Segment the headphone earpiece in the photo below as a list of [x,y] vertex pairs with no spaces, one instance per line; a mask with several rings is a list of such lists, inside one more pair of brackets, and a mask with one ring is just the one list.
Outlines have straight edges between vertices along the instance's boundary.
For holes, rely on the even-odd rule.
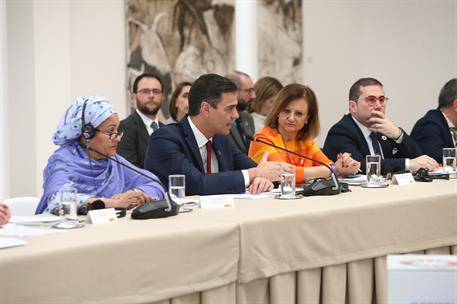
[[81,117],[82,119],[82,124],[81,133],[82,137],[86,140],[90,140],[91,139],[95,136],[96,130],[91,123],[85,123],[85,110],[87,103],[88,99],[85,99],[83,104]]
[[95,129],[90,123],[88,124],[83,125],[82,130],[82,135],[84,139],[88,140],[92,139],[95,135]]

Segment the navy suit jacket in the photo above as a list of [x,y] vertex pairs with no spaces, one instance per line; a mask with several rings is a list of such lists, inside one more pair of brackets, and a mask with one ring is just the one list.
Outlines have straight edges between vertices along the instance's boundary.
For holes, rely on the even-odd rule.
[[454,147],[452,138],[447,121],[440,109],[438,108],[427,112],[425,116],[418,120],[412,129],[411,136],[419,145],[425,154],[435,159],[438,163],[442,163],[442,148],[450,148]]
[[[117,149],[117,153],[139,168],[144,168],[144,161],[149,139],[149,135],[146,127],[143,121],[138,113],[135,111],[129,116],[120,122],[120,128],[124,133],[123,137],[119,144]],[[163,124],[159,122],[159,127],[163,127]]]
[[[361,168],[364,173],[366,168],[365,156],[370,154],[368,144],[362,132],[355,122],[350,114],[347,114],[329,130],[324,145],[323,151],[329,158],[336,162],[337,153],[344,152],[352,153],[352,158],[361,162]],[[418,145],[404,132],[402,143],[398,144],[395,141],[384,136],[379,140],[384,156],[381,162],[381,168],[382,174],[389,172],[401,171],[405,169],[405,158],[415,158],[423,154]]]
[[241,193],[245,192],[245,183],[241,170],[255,167],[257,164],[238,149],[232,146],[227,135],[215,135],[212,140],[213,148],[218,160],[219,168],[219,173],[206,174],[204,168],[198,146],[196,140],[186,116],[179,123],[167,125],[159,129],[151,135],[148,150],[145,161],[145,168],[157,175],[164,184],[168,186],[168,175],[175,174],[184,174],[186,177],[186,195],[204,195],[234,193]]

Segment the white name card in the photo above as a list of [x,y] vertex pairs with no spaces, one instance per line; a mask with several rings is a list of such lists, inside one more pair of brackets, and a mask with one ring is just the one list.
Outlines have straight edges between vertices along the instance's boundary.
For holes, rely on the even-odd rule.
[[235,206],[233,197],[215,196],[201,196],[200,199],[200,205],[201,209],[213,209],[228,208],[232,208]]
[[394,184],[397,184],[401,186],[404,185],[414,184],[415,182],[414,178],[412,174],[413,173],[404,173],[400,174],[397,174],[393,175],[393,179],[392,180]]
[[89,219],[92,224],[103,224],[117,222],[117,218],[116,213],[114,208],[110,208],[106,209],[101,209],[93,210],[89,211],[88,215]]

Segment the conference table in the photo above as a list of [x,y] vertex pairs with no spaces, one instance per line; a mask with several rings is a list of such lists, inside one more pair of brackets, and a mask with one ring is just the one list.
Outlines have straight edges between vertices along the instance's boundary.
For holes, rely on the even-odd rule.
[[236,199],[234,208],[214,209],[198,209],[169,218],[144,220],[121,219],[115,223],[100,225],[87,225],[83,228],[50,235],[28,237],[26,246],[0,250],[0,303],[264,303],[388,303],[386,255],[410,253],[457,255],[457,180],[435,180],[431,183],[417,183],[403,186],[393,185],[383,189],[370,189],[351,186],[351,192],[332,196],[307,197],[295,200],[261,199]]

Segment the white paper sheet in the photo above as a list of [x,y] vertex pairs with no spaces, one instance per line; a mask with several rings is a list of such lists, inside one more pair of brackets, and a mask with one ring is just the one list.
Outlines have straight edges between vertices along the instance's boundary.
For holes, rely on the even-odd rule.
[[26,241],[20,239],[12,238],[7,238],[3,237],[1,238],[0,239],[0,249],[7,248],[11,247],[22,246],[26,244]]
[[4,226],[0,229],[0,236],[2,237],[7,236],[20,237],[35,236],[56,233],[61,233],[65,231],[49,228],[35,227],[31,227],[19,225],[11,223]]
[[10,223],[22,224],[29,223],[46,223],[55,222],[59,221],[59,217],[51,215],[52,216],[12,216],[10,220]]
[[200,205],[201,209],[217,209],[228,208],[232,208],[235,206],[233,197],[231,197],[224,195],[211,195],[207,196],[201,196],[200,199]]
[[356,175],[338,179],[340,180],[338,181],[346,183],[349,185],[355,185],[355,186],[363,184],[367,182],[367,180],[366,175],[360,174],[358,174]]

